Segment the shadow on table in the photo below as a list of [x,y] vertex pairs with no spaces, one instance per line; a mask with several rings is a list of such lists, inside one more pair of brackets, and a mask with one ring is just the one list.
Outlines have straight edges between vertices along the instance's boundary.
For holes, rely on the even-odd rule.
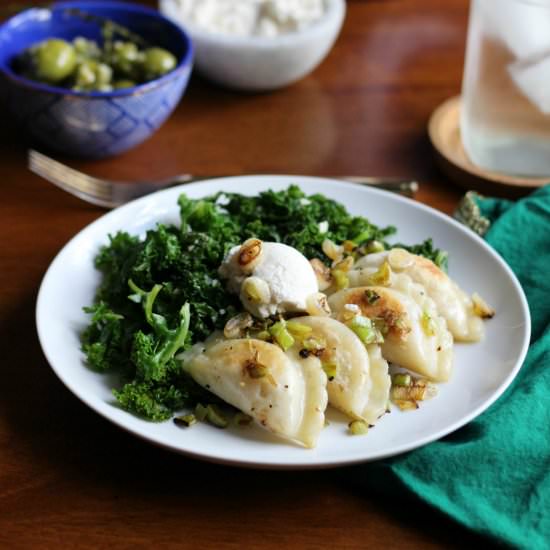
[[[4,343],[0,390],[0,450],[6,463],[10,464],[9,477],[0,471],[2,506],[8,510],[10,497],[25,502],[31,516],[39,518],[48,513],[63,514],[90,507],[91,518],[110,514],[133,525],[147,520],[152,506],[155,518],[165,517],[167,524],[185,525],[189,520],[208,537],[231,537],[232,525],[246,523],[251,539],[286,528],[293,542],[303,539],[305,549],[328,533],[333,533],[335,548],[353,540],[358,549],[363,536],[366,540],[379,539],[381,544],[393,541],[392,532],[387,529],[388,521],[416,537],[424,535],[427,542],[449,548],[463,548],[465,543],[479,542],[479,538],[461,530],[453,522],[417,500],[410,500],[405,493],[398,501],[364,490],[354,482],[353,470],[349,468],[320,471],[274,471],[246,470],[195,461],[150,445],[120,430],[78,401],[58,380],[42,355],[34,326],[35,295],[27,295],[14,307],[4,309],[0,325],[0,338]],[[33,502],[58,493],[64,496],[58,501],[52,500],[49,512],[33,506]],[[375,525],[362,521],[362,513],[380,519]],[[235,506],[228,510],[228,499],[219,495],[235,495]],[[291,510],[300,510],[295,518]],[[305,514],[310,520],[303,524]]]

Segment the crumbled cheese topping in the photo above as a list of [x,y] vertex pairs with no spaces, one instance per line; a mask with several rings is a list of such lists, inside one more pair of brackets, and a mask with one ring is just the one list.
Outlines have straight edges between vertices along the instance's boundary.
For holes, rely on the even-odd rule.
[[324,15],[326,8],[324,0],[172,0],[182,22],[198,27],[208,32],[240,36],[250,36],[255,35],[267,37],[272,37],[298,31],[320,19]]
[[[232,247],[219,269],[219,275],[227,281],[227,287],[229,291],[238,294],[245,308],[256,317],[265,318],[278,313],[306,311],[306,301],[309,296],[318,292],[318,285],[316,276],[310,263],[297,249],[281,243],[263,242],[261,255],[257,263],[252,270],[244,270],[239,264],[238,259],[241,246]],[[261,290],[255,298],[248,296],[244,290],[247,280],[253,279]],[[267,298],[258,300],[259,296]]]

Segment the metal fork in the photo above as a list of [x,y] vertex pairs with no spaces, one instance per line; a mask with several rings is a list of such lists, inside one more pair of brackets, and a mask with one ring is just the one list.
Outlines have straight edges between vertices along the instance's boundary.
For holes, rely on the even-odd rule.
[[[28,169],[64,190],[90,203],[108,208],[114,208],[134,199],[164,188],[222,176],[199,176],[188,174],[183,174],[162,180],[138,182],[120,182],[94,177],[69,167],[43,154],[31,149],[28,155]],[[418,183],[404,178],[376,177],[342,176],[335,178],[363,185],[372,186],[412,197],[418,190]]]

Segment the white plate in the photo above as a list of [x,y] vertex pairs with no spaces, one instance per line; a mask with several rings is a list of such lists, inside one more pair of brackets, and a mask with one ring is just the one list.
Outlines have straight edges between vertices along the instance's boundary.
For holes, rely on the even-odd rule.
[[[36,318],[39,337],[44,352],[55,373],[72,392],[95,411],[124,429],[153,443],[196,458],[245,466],[281,468],[310,468],[334,466],[372,460],[399,454],[429,443],[459,428],[480,414],[500,396],[516,375],[526,354],[530,335],[530,321],[527,303],[519,283],[507,265],[483,240],[447,216],[411,200],[382,191],[327,179],[297,176],[247,176],[213,180],[166,190],[135,201],[106,214],[77,234],[54,259],[43,280],[37,301]],[[91,371],[85,366],[78,335],[88,322],[81,308],[92,303],[100,277],[93,267],[93,259],[101,245],[107,243],[107,235],[122,229],[132,234],[142,234],[158,222],[178,223],[177,197],[182,191],[194,199],[222,190],[254,195],[262,190],[286,188],[290,183],[298,183],[307,194],[320,192],[343,203],[351,213],[363,215],[378,225],[397,225],[399,242],[418,243],[431,235],[437,247],[450,251],[450,275],[468,292],[478,291],[496,310],[496,316],[486,324],[486,339],[479,344],[456,344],[455,371],[451,381],[440,385],[438,398],[423,403],[417,411],[404,412],[394,409],[364,436],[348,436],[346,419],[336,413],[329,414],[331,422],[321,435],[317,448],[309,450],[279,440],[257,427],[220,430],[203,423],[183,430],[170,421],[161,424],[146,422],[114,406],[109,377]]]

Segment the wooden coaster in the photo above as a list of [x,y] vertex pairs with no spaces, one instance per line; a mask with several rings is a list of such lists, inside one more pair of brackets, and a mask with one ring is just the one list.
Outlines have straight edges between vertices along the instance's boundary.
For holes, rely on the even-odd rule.
[[512,197],[517,197],[528,194],[534,189],[550,182],[550,178],[538,178],[518,177],[485,170],[473,164],[468,157],[463,147],[459,129],[461,97],[457,96],[444,101],[431,115],[428,126],[429,136],[435,151],[437,160],[442,170],[452,181],[469,190],[475,190],[485,194]]

